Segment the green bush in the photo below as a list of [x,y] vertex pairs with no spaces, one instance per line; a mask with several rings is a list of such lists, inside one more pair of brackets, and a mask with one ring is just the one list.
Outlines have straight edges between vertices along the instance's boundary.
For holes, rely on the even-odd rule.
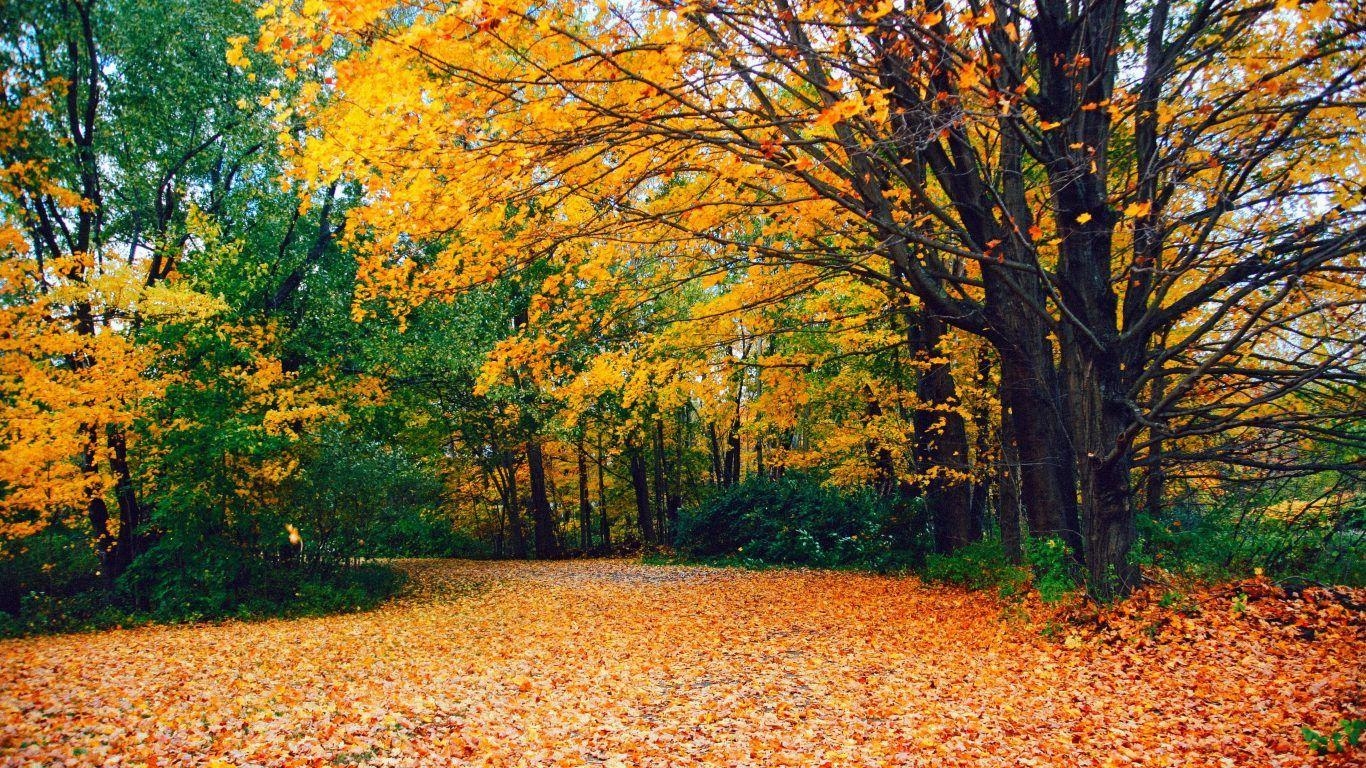
[[1280,503],[1273,495],[1233,495],[1217,505],[1176,504],[1164,509],[1159,517],[1139,516],[1139,542],[1134,557],[1142,565],[1152,565],[1198,578],[1218,580],[1250,576],[1258,567],[1271,578],[1304,578],[1333,584],[1366,585],[1366,506],[1349,507],[1332,516],[1279,516],[1270,512]]
[[1029,569],[1010,563],[1000,539],[989,538],[967,545],[950,554],[932,554],[928,556],[921,572],[922,577],[929,581],[963,586],[972,589],[997,588],[1003,598],[1012,598],[1023,594],[1029,583]]
[[708,560],[748,560],[758,564],[795,565],[832,568],[853,567],[887,571],[907,566],[912,553],[896,545],[891,504],[865,489],[850,491],[827,487],[811,476],[790,471],[778,479],[753,478],[721,492],[696,507],[681,512],[674,542],[680,553],[690,558]]
[[405,510],[401,513],[392,513],[380,516],[371,522],[357,547],[361,555],[368,557],[447,557],[477,559],[491,557],[492,551],[488,543],[454,527],[450,520],[436,513],[424,510]]
[[963,547],[949,554],[931,554],[921,570],[922,577],[929,581],[957,585],[978,590],[996,588],[1003,599],[1021,597],[1031,585],[1039,591],[1041,599],[1047,603],[1059,602],[1079,587],[1072,575],[1073,565],[1065,544],[1055,539],[1032,539],[1025,543],[1026,566],[1010,564],[1000,539],[987,538]]
[[17,541],[9,542],[4,550],[0,550],[0,611],[13,615],[19,612],[23,600],[30,594],[70,594],[92,588],[100,583],[98,572],[99,564],[86,532],[54,524],[36,534]]
[[1309,749],[1316,754],[1342,753],[1359,746],[1366,731],[1366,720],[1356,719],[1342,719],[1338,726],[1326,734],[1322,734],[1309,727],[1302,727],[1301,733]]
[[1056,537],[1046,539],[1029,539],[1025,545],[1025,554],[1033,573],[1033,583],[1044,603],[1056,603],[1061,601],[1069,594],[1077,590],[1079,585],[1072,575],[1074,566],[1071,555],[1066,544]]
[[[252,582],[234,585],[215,579],[213,570],[185,575],[156,574],[152,576],[130,569],[116,593],[97,587],[70,594],[32,592],[23,596],[17,613],[0,612],[0,637],[57,632],[73,632],[143,624],[151,621],[178,622],[228,618],[246,619],[307,616],[370,609],[399,591],[405,581],[402,573],[374,563],[332,569],[324,572],[310,572],[282,564],[255,572]],[[129,600],[128,580],[149,578],[152,597],[148,607],[138,607]]]

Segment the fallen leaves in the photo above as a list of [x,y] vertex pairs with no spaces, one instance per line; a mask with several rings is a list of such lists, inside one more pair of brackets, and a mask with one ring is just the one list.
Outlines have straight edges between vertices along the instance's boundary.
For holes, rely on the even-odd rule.
[[[1345,765],[1353,756],[1313,757],[1298,734],[1302,725],[1321,728],[1362,713],[1362,626],[1350,611],[1313,610],[1252,590],[1242,615],[1230,617],[1224,593],[1201,595],[1198,616],[1140,602],[1051,641],[1022,619],[1006,620],[989,597],[921,585],[913,579],[802,571],[752,572],[638,565],[621,561],[493,564],[411,560],[413,594],[377,612],[309,620],[166,627],[4,642],[0,653],[0,766],[108,765],[375,766],[868,766]],[[1142,629],[1159,612],[1183,619],[1160,628],[1161,643]],[[1314,641],[1293,628],[1301,618],[1317,628]]]

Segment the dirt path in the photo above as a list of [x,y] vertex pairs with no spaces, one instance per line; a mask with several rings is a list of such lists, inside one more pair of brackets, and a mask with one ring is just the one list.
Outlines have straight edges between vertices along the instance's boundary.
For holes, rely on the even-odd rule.
[[1065,643],[1019,621],[1002,621],[1000,606],[983,596],[921,586],[913,579],[786,571],[752,572],[636,565],[622,560],[531,564],[405,561],[417,588],[408,597],[374,612],[320,619],[151,628],[0,643],[0,766],[114,765],[392,766],[777,766],[1102,765],[1251,766],[1347,764],[1350,758],[1314,758],[1306,752],[1298,727],[1363,716],[1361,625],[1345,622],[1308,640],[1256,619],[1255,605],[1238,621],[1172,626],[1159,645]]

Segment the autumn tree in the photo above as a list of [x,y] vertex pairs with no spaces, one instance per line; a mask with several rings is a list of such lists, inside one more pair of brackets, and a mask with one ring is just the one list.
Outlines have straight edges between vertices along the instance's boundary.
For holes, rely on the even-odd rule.
[[[258,24],[249,7],[233,2],[56,2],[5,4],[0,10],[0,167],[0,427],[0,588],[5,609],[18,610],[14,567],[40,541],[60,541],[82,584],[97,572],[131,605],[173,613],[218,613],[270,581],[274,568],[327,571],[384,533],[389,514],[422,527],[440,510],[429,450],[414,430],[399,431],[380,382],[347,364],[363,357],[360,334],[350,317],[356,261],[337,247],[350,190],[338,184],[310,194],[281,181],[275,105],[311,87],[264,60],[248,73],[228,61],[229,38],[245,38]],[[290,545],[287,524],[303,532],[297,547]],[[114,598],[110,589],[91,605]]]
[[[1351,5],[1230,2],[1042,2],[1026,5],[771,0],[763,3],[532,5],[475,3],[414,9],[377,1],[277,6],[260,44],[283,61],[305,67],[318,41],[341,47],[346,59],[335,71],[336,98],[313,116],[319,135],[300,156],[303,175],[364,179],[375,201],[357,216],[361,226],[381,233],[363,279],[405,290],[408,302],[481,273],[551,256],[574,274],[648,258],[670,263],[669,280],[699,277],[720,260],[818,265],[910,297],[925,318],[982,337],[997,350],[1032,535],[1065,538],[1086,566],[1094,595],[1121,595],[1137,582],[1129,551],[1135,535],[1133,464],[1167,430],[1182,402],[1216,382],[1257,391],[1256,402],[1269,405],[1332,378],[1358,383],[1361,337],[1332,319],[1360,301],[1361,195],[1353,181],[1362,143],[1355,108],[1362,87],[1361,16]],[[431,262],[415,263],[393,247],[398,232],[421,239],[456,233]],[[1205,429],[1246,428],[1241,419],[1215,418]]]

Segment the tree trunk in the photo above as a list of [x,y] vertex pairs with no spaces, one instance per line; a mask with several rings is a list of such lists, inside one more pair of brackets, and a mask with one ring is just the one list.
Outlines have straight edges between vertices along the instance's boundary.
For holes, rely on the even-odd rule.
[[115,493],[119,510],[119,527],[106,558],[105,567],[109,578],[116,579],[130,566],[141,550],[141,538],[138,530],[142,523],[140,506],[137,499],[127,453],[125,432],[111,425],[106,431],[107,441],[112,449],[110,464],[115,476]]
[[1021,564],[1024,560],[1021,520],[1019,470],[1019,461],[1013,428],[1014,420],[1006,402],[1002,398],[1000,415],[1001,427],[1000,433],[1001,453],[998,473],[999,501],[998,519],[1001,530],[1003,546],[1007,557],[1012,564]]
[[1031,537],[1045,538],[1058,537],[1066,543],[1079,560],[1084,554],[1078,520],[1075,471],[1069,436],[1062,420],[1064,415],[1049,344],[1048,354],[1038,353],[1035,363],[1027,360],[1014,349],[1002,349],[1001,399],[1007,404],[1017,451],[1021,495]]
[[549,559],[558,556],[558,550],[553,513],[548,499],[543,450],[538,440],[532,439],[525,444],[528,461],[530,484],[529,510],[533,520],[535,554],[538,559]]
[[650,493],[646,463],[641,448],[633,443],[628,443],[627,448],[629,455],[629,470],[636,501],[638,527],[643,543],[648,545],[655,543],[654,519],[652,514]]
[[597,485],[600,521],[600,538],[604,549],[610,549],[611,545],[610,521],[605,490],[605,455],[601,435],[599,435],[597,450]]
[[577,468],[579,516],[580,549],[586,552],[592,549],[592,509],[589,494],[589,483],[585,442],[580,438],[577,445]]
[[[1147,470],[1145,480],[1145,507],[1149,518],[1155,520],[1160,518],[1164,510],[1165,483],[1166,479],[1163,465],[1165,449],[1161,427],[1149,427],[1149,447],[1146,459]],[[1160,374],[1152,380],[1149,402],[1149,412],[1151,417],[1160,421],[1160,416],[1157,412],[1160,404],[1166,393],[1166,377]],[[1165,347],[1166,339],[1165,333],[1160,341]]]
[[659,543],[667,543],[668,539],[667,520],[667,500],[664,428],[661,418],[656,418],[653,439],[654,499],[655,522]]
[[725,487],[725,483],[723,467],[723,460],[717,432],[715,422],[708,422],[708,437],[712,472],[714,484],[719,487]]
[[1069,367],[1069,385],[1074,393],[1075,433],[1081,452],[1078,464],[1090,591],[1096,599],[1109,600],[1126,595],[1138,585],[1138,569],[1128,558],[1137,534],[1131,502],[1130,475],[1132,458],[1124,443],[1132,417],[1114,390],[1119,384],[1118,365],[1105,377],[1104,367],[1091,360],[1076,360]]
[[[984,399],[973,409],[974,437],[974,456],[973,469],[974,479],[971,489],[971,512],[972,540],[977,541],[984,536],[992,479],[987,458],[990,452],[991,424],[989,401]],[[985,348],[978,351],[977,388],[984,392],[990,390],[991,358]]]
[[949,553],[974,540],[971,518],[971,487],[967,477],[969,444],[950,364],[944,359],[940,344],[947,332],[945,324],[930,313],[918,313],[914,323],[908,328],[908,340],[913,350],[927,361],[916,384],[917,406],[913,416],[915,432],[915,453],[923,484],[925,497],[933,522],[936,552]]
[[1122,339],[1119,329],[1119,299],[1114,286],[1114,230],[1121,217],[1111,208],[1108,163],[1113,117],[1108,109],[1084,109],[1087,104],[1106,104],[1112,96],[1119,68],[1117,50],[1126,9],[1120,0],[1101,0],[1087,6],[1084,19],[1073,18],[1064,3],[1045,5],[1032,24],[1039,65],[1038,115],[1042,119],[1067,122],[1062,130],[1045,132],[1040,147],[1061,238],[1058,250],[1057,287],[1064,320],[1060,340],[1077,473],[1090,593],[1102,601],[1125,595],[1137,584],[1137,569],[1127,558],[1136,534],[1130,495],[1133,414],[1127,399],[1126,377],[1142,366],[1142,341]]
[[506,480],[505,507],[507,515],[512,556],[517,559],[526,559],[527,553],[523,523],[521,516],[519,493],[517,478],[517,464],[512,455],[508,454],[504,459],[503,468],[506,473]]
[[679,407],[678,412],[678,422],[679,426],[674,446],[674,460],[670,467],[669,473],[671,480],[668,484],[669,491],[667,497],[666,520],[670,543],[672,543],[678,529],[678,517],[681,506],[683,489],[687,487],[688,478],[684,477],[684,443],[689,442],[691,431],[687,407]]
[[741,476],[742,443],[739,433],[738,415],[737,422],[727,432],[724,460],[724,486],[731,487],[739,483]]

